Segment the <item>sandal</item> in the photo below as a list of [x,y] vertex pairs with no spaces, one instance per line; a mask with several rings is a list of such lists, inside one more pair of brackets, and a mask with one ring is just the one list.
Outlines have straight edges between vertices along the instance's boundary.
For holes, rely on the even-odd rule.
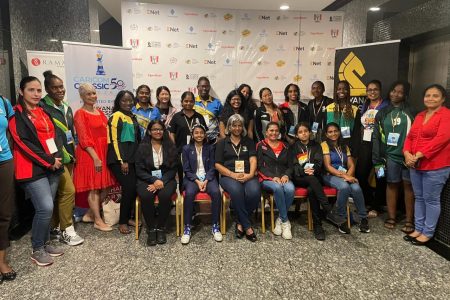
[[390,218],[386,219],[384,223],[384,227],[388,229],[394,229],[396,225],[396,221],[394,219]]
[[121,226],[120,224],[118,229],[121,234],[130,234],[131,232],[131,231],[128,227],[128,225],[124,225],[127,227],[121,227]]
[[411,222],[405,222],[405,223],[402,229],[400,230],[406,234],[410,234],[410,233],[414,232],[415,228],[414,224]]
[[368,218],[374,218],[378,217],[378,212],[375,210],[370,210],[368,213]]

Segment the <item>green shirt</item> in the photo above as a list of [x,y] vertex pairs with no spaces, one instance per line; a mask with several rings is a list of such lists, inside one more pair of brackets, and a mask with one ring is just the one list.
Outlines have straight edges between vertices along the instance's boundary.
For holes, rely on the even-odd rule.
[[397,146],[387,145],[386,146],[386,154],[388,158],[398,163],[402,163],[404,159],[403,152],[403,146],[408,132],[411,126],[411,121],[403,111],[399,108],[394,108],[391,112],[387,114],[383,121],[383,126],[385,130],[382,134],[382,140],[386,145],[389,134],[390,133],[400,133],[398,141]]

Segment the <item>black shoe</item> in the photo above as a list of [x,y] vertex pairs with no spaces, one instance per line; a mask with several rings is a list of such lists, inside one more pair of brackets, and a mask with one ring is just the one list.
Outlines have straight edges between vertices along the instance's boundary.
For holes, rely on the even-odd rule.
[[366,218],[362,218],[360,223],[359,226],[359,231],[362,233],[369,233],[370,231],[369,225],[368,223],[368,219]]
[[345,234],[350,234],[351,232],[350,228],[348,227],[347,222],[343,222],[345,223],[340,224],[338,227],[339,232]]
[[156,243],[159,244],[165,244],[167,242],[165,230],[163,229],[157,229],[156,232]]
[[11,281],[15,279],[17,275],[17,273],[13,270],[9,271],[11,272],[5,273],[1,273],[1,275],[3,279],[3,280],[7,281]]
[[315,224],[314,225],[314,235],[317,240],[321,241],[325,240],[325,233],[321,225]]
[[417,238],[415,237],[413,237],[409,235],[405,235],[404,237],[403,235],[403,240],[407,242],[411,242]]
[[245,233],[245,232],[238,229],[238,223],[236,223],[235,226],[235,237],[239,239],[242,239],[244,237]]
[[416,246],[424,246],[428,244],[431,240],[430,238],[428,241],[423,242],[418,240],[414,238],[415,239],[411,240],[411,244],[412,244]]
[[156,246],[157,243],[156,242],[157,237],[156,230],[157,229],[151,229],[148,231],[148,235],[147,244],[149,246]]
[[257,241],[257,237],[254,230],[253,229],[253,233],[249,234],[244,233],[246,234],[245,235],[246,239],[252,242],[256,242]]

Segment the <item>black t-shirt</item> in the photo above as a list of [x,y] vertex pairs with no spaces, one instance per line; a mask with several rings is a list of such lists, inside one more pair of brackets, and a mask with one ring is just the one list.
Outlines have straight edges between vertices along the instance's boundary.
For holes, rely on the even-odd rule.
[[183,109],[182,111],[175,113],[173,117],[170,122],[169,129],[170,132],[175,134],[175,142],[178,152],[181,153],[183,146],[187,144],[188,140],[188,136],[190,136],[193,125],[197,123],[203,125],[207,130],[207,127],[203,116],[194,110],[193,116],[189,117],[185,115]]
[[[250,157],[256,156],[255,143],[249,138],[245,136],[241,138],[241,142],[237,145],[233,144],[229,136],[228,136],[218,142],[216,146],[215,155],[215,162],[221,164],[231,171],[235,173],[235,160],[244,160],[244,169],[245,173],[250,173]],[[239,156],[236,154],[239,153]]]

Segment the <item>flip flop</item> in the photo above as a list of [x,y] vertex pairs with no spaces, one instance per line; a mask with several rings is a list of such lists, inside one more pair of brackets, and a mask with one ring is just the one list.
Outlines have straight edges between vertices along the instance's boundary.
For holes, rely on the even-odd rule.
[[415,228],[414,224],[411,222],[405,222],[405,223],[402,229],[400,230],[406,234],[410,234],[410,233],[414,232]]
[[94,223],[94,228],[100,231],[107,232],[111,231],[114,229],[110,226],[102,227],[97,225],[97,224]]
[[120,233],[126,235],[126,234],[130,234],[131,232],[132,231],[128,228],[128,224],[126,228],[126,229],[121,228],[119,224],[119,228],[118,229]]

